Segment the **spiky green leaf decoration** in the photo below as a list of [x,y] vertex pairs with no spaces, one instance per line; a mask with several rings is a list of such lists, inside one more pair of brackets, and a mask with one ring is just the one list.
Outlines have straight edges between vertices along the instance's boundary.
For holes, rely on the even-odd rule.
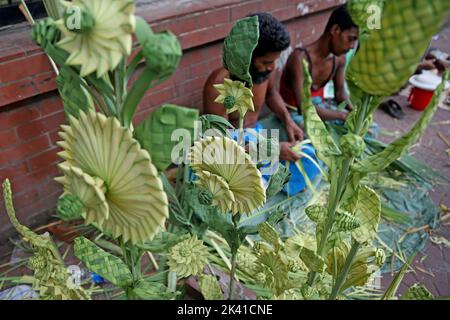
[[74,252],[77,258],[81,260],[86,266],[90,270],[98,274],[115,285],[123,288],[131,285],[133,281],[132,275],[126,264],[119,258],[105,251],[89,240],[83,237],[79,237],[75,239],[74,246]]
[[359,227],[360,227],[360,223],[357,217],[356,217],[352,214],[346,211],[338,211],[336,215],[335,222],[334,226],[335,226],[338,231],[351,231]]
[[218,281],[216,277],[213,275],[202,275],[199,280],[199,286],[202,294],[206,301],[207,300],[222,300],[223,298],[223,294]]
[[229,71],[231,75],[245,82],[247,87],[251,88],[253,85],[252,78],[249,71],[252,61],[253,52],[258,43],[259,37],[259,23],[257,15],[239,20],[236,23],[229,34],[224,41],[223,54],[223,60],[225,68]]
[[339,142],[340,144],[340,150],[341,148],[343,154],[348,157],[357,157],[361,156],[364,152],[365,148],[365,143],[362,137],[351,133],[347,133],[341,137]]
[[437,33],[450,7],[450,2],[446,0],[429,1],[425,0],[405,0],[401,1],[386,1],[381,19],[381,29],[370,30],[368,37],[362,39],[359,50],[348,69],[347,78],[368,94],[378,96],[389,96],[403,86],[414,72],[421,58],[425,52],[433,35]]
[[231,211],[233,215],[234,213],[249,214],[264,204],[266,196],[261,173],[252,162],[250,156],[235,141],[225,137],[209,137],[196,142],[193,147],[189,156],[190,164],[198,178],[197,182],[200,187],[209,190],[213,196],[213,204],[219,207],[221,211],[226,213]]
[[416,283],[412,286],[401,296],[401,300],[433,300],[434,298],[433,294],[428,291],[428,290],[424,285]]
[[58,217],[65,221],[68,221],[78,219],[82,217],[82,212],[84,209],[84,205],[82,201],[76,196],[70,194],[61,197],[58,201],[57,206],[57,211]]
[[95,71],[98,78],[99,78],[109,71],[114,70],[122,59],[131,53],[132,45],[132,35],[135,29],[134,2],[131,0],[116,0],[112,1],[104,0],[75,0],[71,2],[63,2],[67,8],[66,13],[64,18],[55,22],[63,35],[62,39],[58,43],[59,46],[71,54],[66,63],[69,65],[77,65],[81,66],[81,70],[80,75],[83,77]]
[[155,166],[161,171],[167,169],[172,162],[172,150],[180,141],[172,141],[172,133],[177,129],[185,129],[190,135],[191,141],[188,141],[189,147],[193,141],[195,121],[198,119],[199,114],[198,110],[169,104],[165,104],[157,108],[149,117],[136,127],[134,134],[135,138],[139,141],[142,147],[148,151]]
[[327,208],[321,205],[316,204],[314,205],[308,206],[305,210],[305,212],[309,219],[310,219],[314,222],[318,223],[322,221],[323,221],[326,216],[327,212]]
[[3,183],[3,192],[6,211],[12,224],[23,238],[23,240],[29,243],[33,247],[34,254],[29,260],[28,265],[34,272],[33,276],[25,276],[18,280],[22,283],[29,283],[39,293],[40,299],[47,300],[85,300],[90,299],[90,294],[78,285],[70,286],[69,274],[59,253],[56,246],[49,235],[38,235],[22,224],[17,220],[13,203],[11,185],[7,178]]
[[201,273],[207,262],[208,250],[201,240],[197,239],[197,236],[192,236],[192,237],[181,242],[172,247],[169,251],[168,256],[168,265],[170,268],[170,270],[176,272],[179,277],[187,277],[192,275],[196,275]]
[[56,79],[57,86],[64,105],[64,110],[67,115],[71,115],[78,119],[79,111],[82,110],[86,112],[90,109],[94,108],[92,97],[83,85],[83,79],[78,76],[75,72],[67,67],[62,67],[60,73]]
[[224,79],[224,84],[215,84],[214,87],[219,92],[219,96],[215,100],[216,103],[220,103],[224,105],[227,115],[237,111],[239,112],[241,118],[245,117],[247,112],[254,112],[253,93],[250,89],[244,86],[243,82],[239,81],[233,81],[229,79]]
[[[151,162],[149,154],[141,148],[138,142],[133,139],[131,131],[121,126],[116,118],[108,118],[101,114],[90,110],[88,113],[80,112],[79,120],[71,117],[71,126],[62,126],[63,131],[59,134],[64,140],[57,143],[64,150],[58,154],[66,161],[62,166],[65,176],[57,180],[63,183],[67,194],[74,194],[83,200],[82,196],[88,186],[96,197],[95,203],[101,204],[97,209],[91,208],[87,202],[83,204],[90,209],[85,211],[85,219],[94,224],[101,230],[117,238],[121,236],[125,242],[140,243],[150,240],[164,227],[164,223],[168,215],[168,201],[156,169]],[[107,207],[101,203],[103,191]]]
[[331,157],[342,154],[341,152],[326,128],[324,123],[317,113],[316,109],[311,100],[311,92],[312,78],[309,72],[308,63],[303,59],[303,64],[305,80],[304,79],[302,94],[302,113],[305,118],[305,128],[309,138],[311,139],[313,145],[317,151],[318,156],[329,168],[331,164]]

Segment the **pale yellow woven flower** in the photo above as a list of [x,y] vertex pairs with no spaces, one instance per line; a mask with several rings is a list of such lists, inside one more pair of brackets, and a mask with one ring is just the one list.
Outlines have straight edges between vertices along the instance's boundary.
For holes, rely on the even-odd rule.
[[254,111],[253,96],[252,91],[248,88],[240,81],[233,81],[229,79],[225,79],[223,84],[217,84],[213,86],[219,91],[220,95],[216,98],[215,102],[223,104],[227,110],[227,114],[238,111],[243,118],[248,111]]
[[[90,110],[87,114],[80,110],[79,120],[70,116],[70,126],[64,125],[60,136],[64,139],[57,144],[64,149],[59,155],[66,161],[60,166],[64,173],[64,177],[56,179],[64,185],[66,194],[73,194],[79,197],[86,209],[84,215],[87,222],[93,224],[103,231],[117,238],[121,236],[125,242],[140,243],[150,240],[163,228],[168,214],[168,200],[163,188],[162,183],[147,151],[141,148],[138,142],[134,139],[130,130],[121,126],[118,120],[112,117],[108,118],[100,113]],[[102,191],[109,210],[104,207]]]
[[233,215],[238,213],[243,214],[249,214],[256,209],[262,206],[266,199],[266,195],[261,174],[245,150],[241,147],[233,140],[226,137],[209,137],[196,142],[192,148],[189,158],[191,166],[198,178],[197,183],[200,187],[209,190],[213,196],[213,204],[219,207],[223,213],[227,213],[231,211]]
[[57,45],[71,54],[66,62],[69,65],[81,65],[80,75],[85,76],[95,71],[98,77],[100,77],[109,71],[115,69],[124,56],[130,55],[132,47],[132,35],[135,29],[134,2],[131,0],[74,0],[71,2],[62,2],[66,7],[66,18],[57,21],[56,24],[62,33],[62,39]]

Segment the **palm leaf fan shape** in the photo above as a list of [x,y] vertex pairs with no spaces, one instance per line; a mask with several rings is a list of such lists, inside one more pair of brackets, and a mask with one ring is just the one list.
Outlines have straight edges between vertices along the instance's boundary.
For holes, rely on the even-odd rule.
[[[64,185],[66,194],[75,194],[83,201],[86,208],[84,214],[86,221],[93,224],[101,230],[117,238],[121,236],[125,242],[140,243],[150,240],[164,227],[165,220],[168,216],[168,201],[161,181],[148,153],[133,138],[130,130],[121,126],[116,118],[109,118],[92,110],[87,113],[80,111],[79,119],[70,116],[70,126],[64,125],[59,136],[64,140],[57,143],[63,150],[58,154],[66,161],[60,166],[64,173],[62,178],[56,179]],[[103,202],[102,192],[107,206]]]
[[209,137],[196,142],[192,148],[189,158],[191,166],[198,178],[197,183],[199,186],[210,191],[213,196],[213,204],[219,207],[222,211],[226,213],[231,211],[233,215],[238,213],[243,214],[249,214],[256,209],[262,206],[266,200],[266,196],[261,174],[257,167],[253,164],[249,155],[234,140],[224,137]]

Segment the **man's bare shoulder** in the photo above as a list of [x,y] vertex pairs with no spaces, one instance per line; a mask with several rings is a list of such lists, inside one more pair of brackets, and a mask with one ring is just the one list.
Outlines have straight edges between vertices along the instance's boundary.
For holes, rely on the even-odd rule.
[[229,77],[229,72],[225,68],[221,67],[213,71],[209,76],[206,83],[206,86],[210,86],[216,84],[220,84],[224,82],[224,79]]

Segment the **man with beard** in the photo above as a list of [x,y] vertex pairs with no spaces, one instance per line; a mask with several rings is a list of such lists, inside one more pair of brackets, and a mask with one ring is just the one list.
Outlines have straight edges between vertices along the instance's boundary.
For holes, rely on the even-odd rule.
[[295,110],[296,109],[301,116],[301,101],[304,77],[302,60],[306,60],[308,63],[313,82],[311,93],[318,113],[322,120],[336,120],[345,121],[347,113],[330,109],[327,105],[323,103],[324,93],[324,87],[329,81],[333,81],[335,94],[335,101],[338,105],[342,102],[347,102],[347,109],[351,110],[352,108],[345,89],[345,77],[346,55],[349,51],[355,48],[358,39],[359,31],[358,26],[353,22],[351,17],[347,10],[346,4],[333,11],[326,26],[325,31],[317,41],[304,48],[296,48],[291,54],[287,62],[282,75],[280,85],[280,92],[284,100]]
[[[303,132],[292,119],[283,100],[275,86],[276,82],[276,76],[274,71],[276,67],[276,62],[282,51],[288,48],[290,44],[290,39],[288,31],[278,20],[268,13],[259,13],[250,16],[257,16],[259,21],[259,36],[258,43],[253,52],[252,61],[249,72],[251,76],[253,84],[252,88],[255,111],[247,113],[244,124],[244,128],[255,128],[264,103],[268,106],[280,121],[282,121],[289,137],[289,142],[285,141],[280,143],[280,159],[294,162],[298,160],[299,156],[290,149],[298,142],[303,139]],[[238,125],[239,116],[237,112],[227,115],[224,105],[213,102],[218,97],[218,92],[212,85],[223,83],[226,78],[236,80],[224,66],[212,72],[207,81],[204,87],[203,95],[204,113],[218,115],[228,119],[236,128]]]

